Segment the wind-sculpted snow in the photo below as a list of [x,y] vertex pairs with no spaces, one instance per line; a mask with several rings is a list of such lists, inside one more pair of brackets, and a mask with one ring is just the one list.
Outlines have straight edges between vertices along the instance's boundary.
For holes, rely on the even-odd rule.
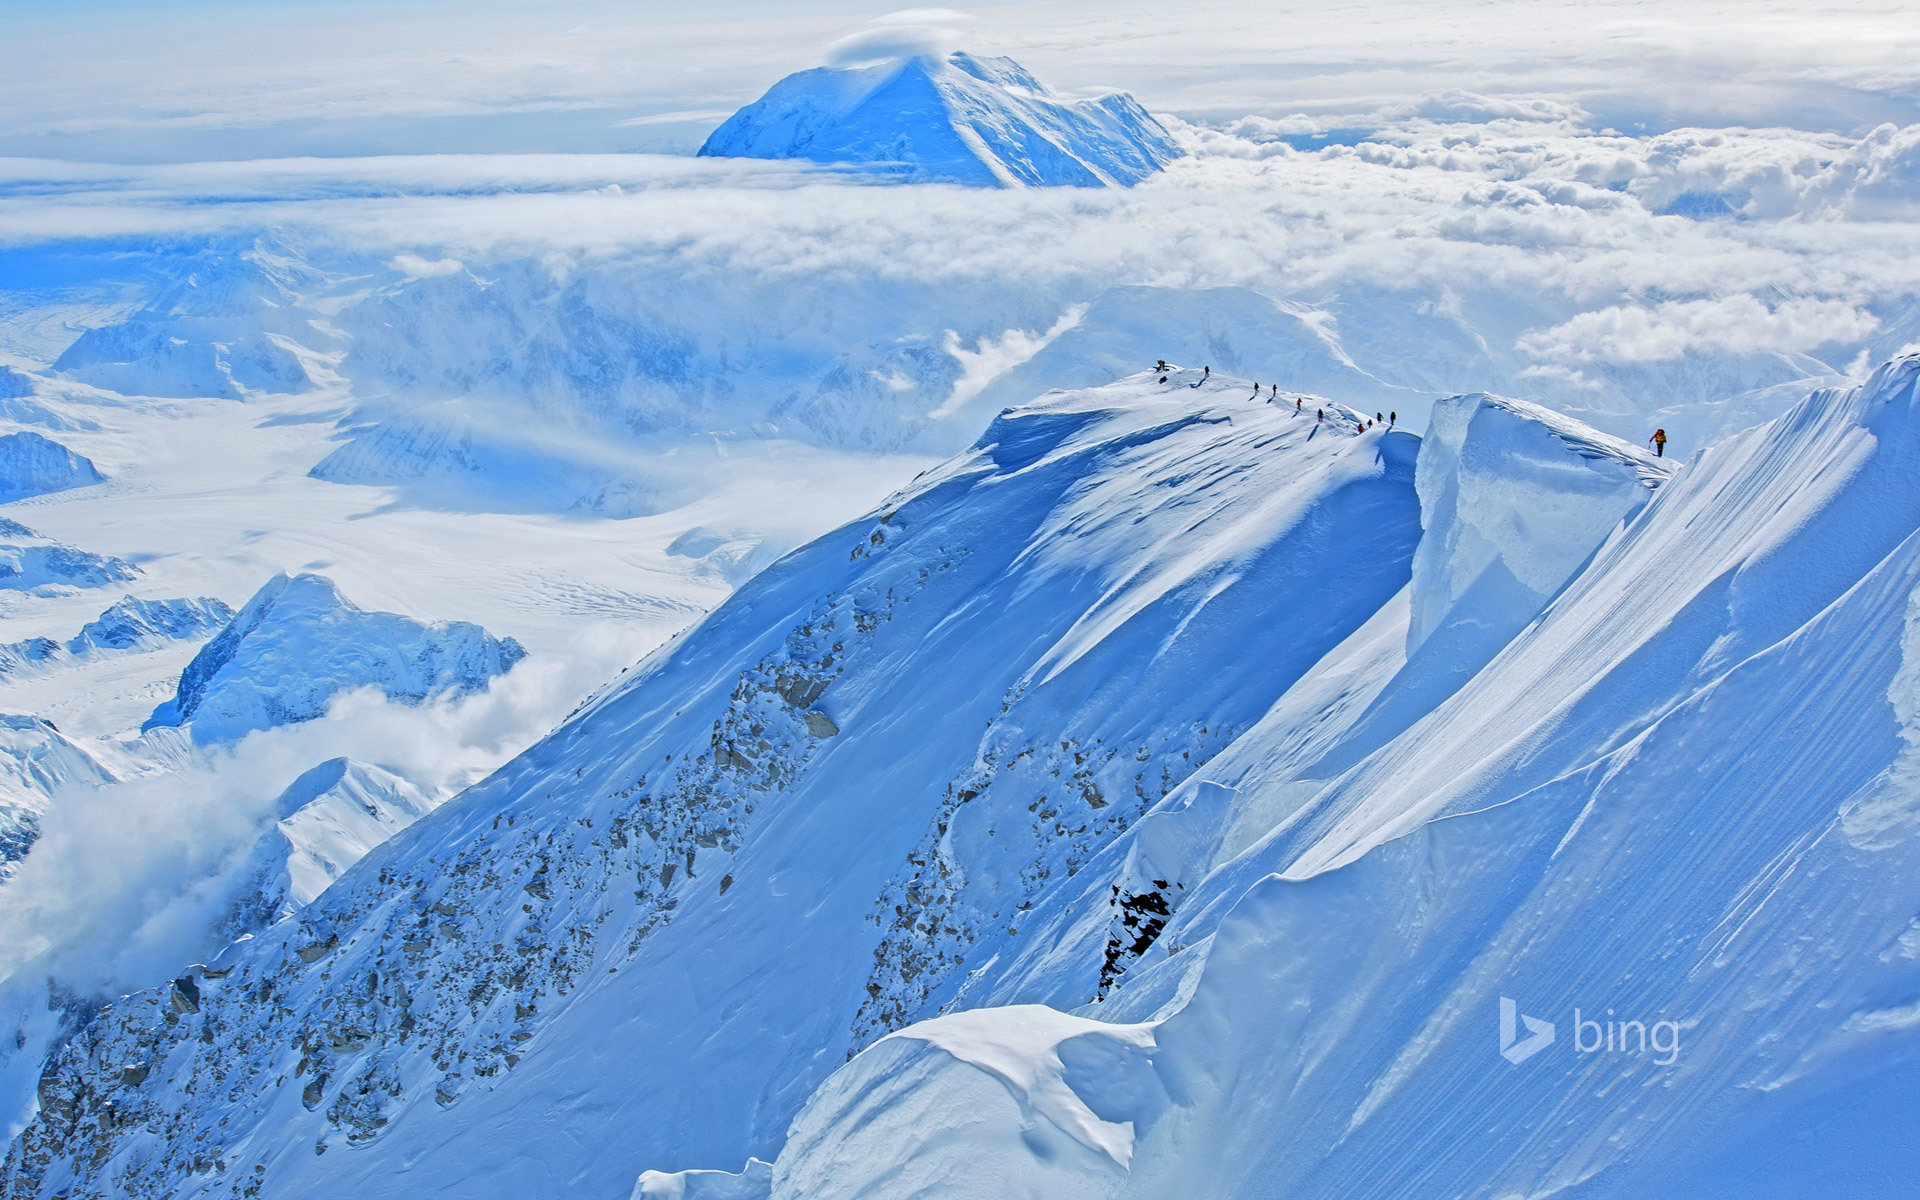
[[1408,646],[1410,653],[1442,629],[1461,631],[1488,648],[1481,661],[1516,634],[1613,530],[1640,510],[1673,469],[1667,461],[1531,403],[1479,394],[1442,400],[1433,406],[1417,476],[1425,533],[1415,561]]
[[313,719],[323,714],[333,696],[352,688],[373,686],[391,698],[418,704],[431,696],[479,691],[526,655],[517,642],[493,637],[477,625],[464,622],[423,623],[393,613],[364,612],[346,599],[326,576],[303,574],[271,579],[195,657],[182,674],[175,696],[155,710],[145,727],[186,725],[198,743],[229,741],[256,730]]
[[863,68],[817,68],[786,77],[715,130],[700,149],[701,156],[805,159],[822,163],[870,164],[907,182],[948,182],[979,186],[1125,186],[1160,170],[1182,152],[1164,128],[1123,92],[1077,102],[1060,100],[1013,60],[955,53],[945,59],[923,56]]
[[[780,560],[523,756],[371,852],[305,907],[174,983],[115,1002],[62,1050],[42,1083],[39,1119],[13,1144],[8,1194],[269,1195],[547,1189],[559,1175],[581,1194],[622,1194],[642,1168],[771,1155],[807,1094],[860,1047],[941,1006],[1027,927],[1033,908],[1269,708],[1279,695],[1407,585],[1418,527],[1411,434],[1371,429],[1340,405],[1250,400],[1251,383],[1182,370],[1044,398],[998,418],[975,449],[930,472],[875,513]],[[725,1194],[710,1174],[679,1194]]]
[[[1076,909],[1133,861],[1187,873],[1173,912],[1144,960],[1090,1016],[1149,1023],[1152,1088],[1113,1079],[1063,1077],[1088,1112],[1133,1117],[1129,1170],[1087,1193],[1112,1197],[1510,1195],[1787,1197],[1825,1193],[1842,1169],[1850,1195],[1904,1195],[1920,1152],[1904,1122],[1920,1063],[1911,998],[1920,983],[1920,808],[1912,797],[1913,615],[1920,601],[1920,499],[1897,485],[1920,468],[1920,358],[1886,365],[1863,388],[1819,393],[1774,423],[1701,453],[1583,565],[1542,614],[1448,700],[1328,782],[1313,778],[1296,729],[1262,722],[1163,803],[1030,918],[1027,945],[976,1000],[1076,1005],[1096,940]],[[1014,1146],[1018,1113],[932,1104],[952,1072],[889,1076],[882,1043],[816,1093],[771,1173],[771,1197],[802,1197],[831,1163],[842,1194],[886,1194],[885,1182],[946,1164],[920,1196],[1028,1195],[1061,1166],[1042,1145]],[[1326,701],[1387,638],[1363,635],[1295,686]],[[1558,1030],[1550,1043],[1502,1045],[1502,998]],[[978,1010],[979,1040],[1013,1045],[1027,1008]],[[919,1119],[868,1138],[875,1102]],[[1047,1070],[1049,1049],[1039,1044],[999,1074]]]
[[65,446],[40,434],[29,431],[0,436],[0,503],[102,482],[105,478],[88,458],[74,453]]

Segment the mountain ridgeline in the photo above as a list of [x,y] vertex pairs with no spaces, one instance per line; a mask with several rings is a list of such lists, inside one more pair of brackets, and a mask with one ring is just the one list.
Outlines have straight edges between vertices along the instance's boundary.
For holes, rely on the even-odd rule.
[[[1480,394],[1440,400],[1426,441],[1348,407],[1178,367],[1013,406],[978,441],[866,516],[777,561],[499,772],[412,823],[276,922],[170,983],[111,1002],[51,1060],[0,1177],[7,1196],[542,1195],[790,1198],[1531,1195],[1795,1195],[1818,1191],[1836,1155],[1897,1180],[1920,1167],[1904,1118],[1920,1058],[1909,997],[1920,989],[1920,818],[1913,799],[1920,731],[1920,498],[1920,358],[1902,359],[1676,466],[1535,405]],[[1583,1026],[1517,1065],[1495,1037],[1503,996],[1532,1017],[1672,1022],[1674,1055],[1587,1052]]]

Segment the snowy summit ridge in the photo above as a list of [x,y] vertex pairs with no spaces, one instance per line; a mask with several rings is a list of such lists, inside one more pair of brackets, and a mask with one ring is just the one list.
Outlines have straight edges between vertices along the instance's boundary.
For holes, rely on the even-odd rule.
[[716,129],[699,151],[700,156],[787,159],[874,165],[911,182],[947,182],[990,187],[1053,186],[1129,186],[1158,171],[1182,153],[1167,131],[1130,96],[1120,92],[1092,100],[1063,101],[1009,57],[981,58],[958,51],[944,59],[924,55],[877,66],[814,69],[787,76]]

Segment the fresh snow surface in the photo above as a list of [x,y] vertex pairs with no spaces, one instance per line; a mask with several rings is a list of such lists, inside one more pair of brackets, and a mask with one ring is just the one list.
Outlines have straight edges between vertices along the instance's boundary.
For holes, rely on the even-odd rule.
[[919,56],[867,67],[823,67],[791,74],[718,127],[699,150],[701,156],[800,159],[823,163],[869,164],[907,182],[946,182],[980,186],[1126,186],[1162,169],[1182,152],[1164,128],[1127,94],[1115,93],[1091,100],[1063,101],[1010,58],[982,58],[958,51],[945,58]]
[[0,503],[102,482],[105,478],[87,458],[75,454],[65,446],[36,432],[24,431],[0,437]]
[[331,579],[314,573],[272,578],[194,658],[182,673],[175,696],[157,709],[144,727],[187,725],[198,742],[230,741],[252,731],[318,718],[334,695],[359,687],[375,687],[389,698],[418,704],[433,695],[477,692],[525,656],[525,650],[511,638],[500,639],[469,622],[423,623],[397,614],[363,611],[345,598]]

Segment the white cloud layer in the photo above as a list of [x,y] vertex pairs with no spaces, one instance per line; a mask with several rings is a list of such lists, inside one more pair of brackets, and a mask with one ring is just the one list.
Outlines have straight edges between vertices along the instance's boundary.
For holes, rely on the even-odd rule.
[[566,656],[529,657],[484,693],[414,708],[388,701],[373,688],[337,697],[325,718],[250,735],[230,749],[200,750],[178,768],[98,789],[71,788],[56,795],[44,819],[40,838],[0,894],[0,983],[30,964],[34,979],[49,975],[82,994],[145,987],[214,949],[208,937],[232,901],[237,872],[256,838],[270,827],[272,802],[302,771],[342,754],[396,771],[432,794],[444,795],[477,779],[543,734],[620,664],[638,657],[643,635],[608,625],[584,628]]
[[1862,340],[1879,328],[1879,318],[1844,300],[1801,299],[1785,301],[1770,307],[1750,294],[1718,298],[1667,302],[1651,306],[1616,305],[1579,315],[1552,328],[1526,334],[1518,341],[1521,351],[1550,363],[1589,363],[1599,360],[1639,363],[1666,361],[1691,353],[1721,354],[1797,353]]

